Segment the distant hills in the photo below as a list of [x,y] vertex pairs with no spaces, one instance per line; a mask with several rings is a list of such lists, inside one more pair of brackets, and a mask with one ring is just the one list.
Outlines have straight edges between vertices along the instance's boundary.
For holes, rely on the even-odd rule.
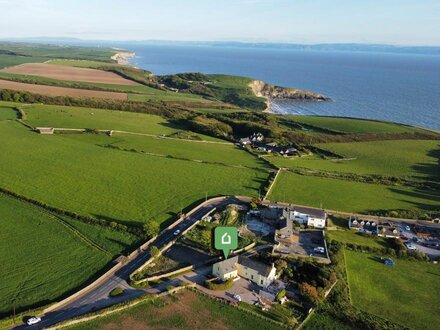
[[105,40],[86,40],[74,38],[60,37],[34,37],[30,38],[13,38],[3,39],[4,41],[15,42],[43,43],[48,44],[59,44],[83,46],[97,45],[104,46],[139,45],[171,45],[194,46],[228,47],[247,48],[278,49],[288,49],[302,51],[332,51],[355,52],[392,53],[430,55],[440,55],[440,46],[407,46],[380,44],[337,43],[306,44],[284,43],[258,42],[222,41],[183,41],[161,40],[143,40],[131,41],[117,40],[113,41]]

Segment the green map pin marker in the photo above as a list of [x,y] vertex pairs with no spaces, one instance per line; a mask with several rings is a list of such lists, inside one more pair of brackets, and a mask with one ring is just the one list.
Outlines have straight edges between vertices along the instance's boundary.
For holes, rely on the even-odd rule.
[[238,232],[236,227],[215,227],[215,248],[218,250],[222,250],[226,260],[230,251],[237,249],[238,245]]

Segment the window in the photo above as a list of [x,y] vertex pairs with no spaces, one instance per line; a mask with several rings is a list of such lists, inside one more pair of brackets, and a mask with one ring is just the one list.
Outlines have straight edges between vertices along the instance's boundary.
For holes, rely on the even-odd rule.
[[261,279],[260,282],[261,285],[263,285],[263,279]]
[[254,275],[251,275],[251,279],[253,280],[254,279]]

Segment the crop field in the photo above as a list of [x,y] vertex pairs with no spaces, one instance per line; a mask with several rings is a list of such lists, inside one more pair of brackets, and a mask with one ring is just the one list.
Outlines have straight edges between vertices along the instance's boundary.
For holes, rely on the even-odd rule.
[[182,209],[208,196],[225,195],[244,195],[255,196],[268,177],[268,173],[257,170],[235,168],[221,165],[214,165],[127,152],[105,148],[58,135],[44,136],[33,132],[16,122],[1,121],[0,126],[0,153],[10,156],[0,158],[0,186],[35,199],[43,201],[48,204],[80,213],[131,223],[141,223],[149,221],[164,222]]
[[[102,61],[85,60],[63,59],[53,59],[46,62],[49,64],[54,65],[67,66],[85,68],[98,68],[103,66],[107,66],[107,67],[112,65],[111,63],[101,62]],[[113,65],[117,66],[119,65],[115,64]]]
[[83,68],[64,66],[54,65],[43,63],[27,63],[3,69],[2,68],[1,72],[24,75],[38,76],[61,80],[77,81],[101,83],[127,85],[139,85],[135,82],[124,78],[114,73],[105,71],[88,68]]
[[438,329],[438,307],[440,303],[440,280],[440,266],[429,263],[404,260],[394,258],[396,265],[392,267],[384,265],[375,255],[346,250],[347,273],[352,302],[356,307],[413,329]]
[[47,60],[47,58],[39,57],[32,57],[18,56],[10,55],[0,54],[0,68],[8,67],[22,64],[24,63],[28,63],[43,62]]
[[308,176],[304,176],[286,172],[282,172],[278,178],[270,194],[269,199],[273,201],[279,201],[288,202],[334,210],[363,213],[378,211],[382,210],[413,209],[427,210],[437,208],[440,202],[440,194],[435,192],[425,191],[421,191],[407,187],[397,186],[388,186],[327,178]]
[[388,246],[387,240],[385,238],[371,235],[372,236],[363,236],[359,234],[354,230],[336,230],[326,231],[326,235],[329,240],[334,240],[338,241],[342,243],[350,243],[362,246],[377,248],[387,248]]
[[425,130],[401,124],[392,123],[368,120],[346,118],[334,117],[312,116],[289,116],[289,118],[293,118],[297,122],[339,132],[352,133],[397,133],[410,132],[423,131]]
[[[0,258],[2,262],[0,269],[0,315],[11,312],[14,304],[17,309],[40,303],[46,304],[82,284],[103,268],[112,258],[112,252],[106,253],[89,244],[64,225],[54,216],[34,206],[7,196],[0,193]],[[121,239],[120,235],[109,233],[106,240],[107,248],[114,253],[123,250],[111,241]],[[94,232],[96,227],[83,224],[89,227],[85,232]],[[105,240],[104,238],[95,241],[99,244]],[[125,241],[130,244],[130,239]]]
[[326,159],[322,159],[318,157],[287,158],[279,157],[268,157],[267,159],[279,167],[284,167],[291,168],[300,167],[318,170],[364,174],[375,174],[404,177],[414,180],[424,180],[428,178],[435,180],[440,180],[440,169],[438,164],[438,160],[440,156],[440,141],[432,140],[400,140],[396,141],[385,141],[342,143],[330,143],[318,145],[319,147],[344,156],[348,160]]
[[184,329],[193,330],[216,329],[235,329],[239,330],[243,329],[280,329],[276,325],[233,307],[213,300],[190,291],[185,290],[172,296],[169,296],[150,301],[143,302],[133,307],[103,317],[66,328],[72,330],[105,329],[137,329],[141,330],[145,329]]
[[82,89],[61,87],[40,85],[23,83],[11,81],[4,80],[0,80],[0,89],[4,89],[19,90],[45,95],[52,96],[69,96],[73,97],[106,98],[118,100],[127,100],[127,94],[125,93],[114,92],[98,91]]

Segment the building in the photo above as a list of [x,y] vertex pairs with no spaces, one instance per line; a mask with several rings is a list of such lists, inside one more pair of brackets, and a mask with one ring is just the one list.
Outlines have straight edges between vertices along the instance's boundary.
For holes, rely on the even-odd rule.
[[375,221],[369,220],[365,220],[361,219],[353,218],[350,217],[348,224],[349,228],[352,229],[356,230],[360,232],[371,234],[377,234],[377,224]]
[[238,276],[249,280],[261,287],[268,287],[276,278],[276,269],[273,264],[269,266],[261,262],[242,256],[236,256],[214,264],[212,273],[224,281]]
[[253,144],[252,143],[251,139],[247,137],[245,138],[243,138],[239,140],[239,143],[244,146],[249,145]]
[[37,127],[36,130],[38,133],[43,134],[47,134],[49,135],[54,134],[54,128],[44,127]]
[[291,221],[295,221],[301,224],[305,224],[310,227],[319,228],[326,228],[326,223],[327,215],[325,211],[317,209],[302,207],[295,206],[293,207],[288,207],[283,209],[283,217]]
[[384,223],[377,226],[377,235],[381,237],[392,238],[400,238],[400,231],[398,227],[389,223]]

